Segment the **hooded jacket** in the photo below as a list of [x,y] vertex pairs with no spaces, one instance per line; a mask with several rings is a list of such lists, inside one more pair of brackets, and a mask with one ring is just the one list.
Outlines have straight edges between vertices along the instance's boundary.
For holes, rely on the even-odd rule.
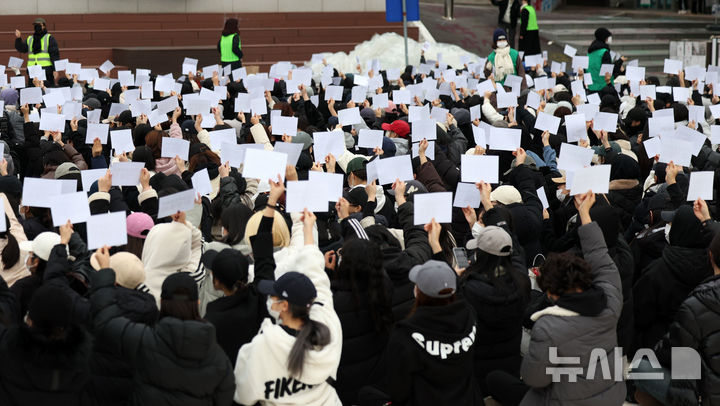
[[[127,405],[135,388],[133,379],[135,374],[131,364],[126,360],[122,358],[120,354],[113,351],[114,346],[101,342],[95,342],[90,365],[92,376],[88,389],[89,392],[98,405]],[[117,286],[116,290],[117,304],[122,314],[132,322],[141,323],[151,326],[157,321],[158,311],[154,298],[150,294]]]
[[672,380],[668,392],[668,399],[675,404],[676,399],[695,399],[695,404],[705,406],[720,405],[720,367],[717,363],[717,355],[720,351],[720,275],[715,275],[704,282],[692,291],[688,298],[680,306],[670,327],[669,334],[665,336],[656,349],[656,353],[661,363],[668,367],[671,367],[671,348],[676,347],[690,347],[699,352],[702,360],[701,367],[701,377],[700,381],[690,380]]
[[164,405],[231,405],[234,387],[231,363],[215,339],[215,330],[212,324],[204,321],[183,320],[172,317],[164,317],[153,327],[131,321],[122,315],[114,286],[116,274],[110,269],[102,269],[93,275],[93,287],[90,294],[92,304],[95,338],[129,362],[135,372],[135,389],[131,397],[131,404]]
[[89,361],[92,354],[92,337],[83,329],[76,325],[71,325],[65,339],[60,341],[50,342],[43,336],[34,333],[24,325],[14,325],[0,332],[0,356],[3,360],[0,370],[0,403],[7,406],[36,405],[58,405],[66,406],[91,404],[85,390],[85,385],[90,377]]
[[399,322],[392,331],[384,357],[383,363],[386,367],[382,374],[379,386],[383,392],[390,396],[393,405],[435,406],[444,405],[483,405],[483,400],[474,375],[474,353],[477,336],[476,317],[471,307],[461,298],[447,305],[434,307],[426,306],[420,307],[407,319]]
[[670,235],[670,245],[663,250],[662,257],[655,260],[645,269],[633,288],[636,337],[640,340],[637,344],[642,348],[652,348],[668,330],[678,309],[687,296],[695,287],[712,274],[706,248],[718,223],[714,222],[704,228],[693,213],[691,206],[685,205],[678,209],[673,219]]
[[184,223],[174,222],[155,225],[148,234],[143,249],[142,259],[146,272],[146,279],[145,283],[156,300],[159,307],[160,301],[160,296],[162,284],[166,277],[175,272],[189,272],[199,284],[204,274],[199,268],[202,247],[201,232],[189,223]]
[[290,376],[287,367],[289,354],[295,342],[295,337],[286,332],[280,325],[275,324],[267,317],[263,322],[259,332],[252,341],[241,348],[238,354],[235,369],[235,378],[237,386],[235,393],[235,402],[245,405],[254,405],[257,401],[264,405],[299,405],[342,406],[335,389],[328,383],[329,379],[335,380],[342,348],[342,331],[340,322],[333,308],[333,299],[329,280],[324,271],[324,256],[315,245],[304,245],[293,258],[294,269],[304,274],[311,280],[317,291],[317,297],[310,311],[310,319],[322,323],[330,329],[330,343],[323,347],[309,350],[305,355],[302,375],[298,377]]
[[[556,405],[601,406],[622,404],[626,394],[625,382],[604,379],[599,374],[601,363],[607,360],[610,372],[615,370],[614,361],[617,349],[616,327],[622,308],[621,280],[617,268],[608,253],[600,227],[595,222],[579,227],[578,232],[584,258],[592,268],[593,288],[579,294],[562,295],[556,304],[533,314],[531,318],[535,321],[532,330],[528,353],[522,361],[521,372],[522,379],[530,388],[520,405]],[[553,376],[546,371],[550,367],[581,367],[583,372],[577,376],[577,382],[569,382],[567,373],[558,382],[553,382]],[[550,348],[556,348],[558,357],[577,357],[581,363],[561,364],[550,362]],[[607,350],[607,358],[602,360],[591,358],[591,350],[601,348]],[[594,378],[587,375],[591,359],[596,370]]]

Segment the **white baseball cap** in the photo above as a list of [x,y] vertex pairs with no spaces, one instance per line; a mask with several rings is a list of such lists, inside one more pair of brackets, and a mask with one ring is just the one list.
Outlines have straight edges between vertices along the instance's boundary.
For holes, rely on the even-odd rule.
[[20,249],[25,252],[31,252],[36,256],[44,261],[48,261],[52,249],[61,242],[61,238],[59,234],[52,232],[43,232],[37,236],[33,241],[24,241],[19,244]]

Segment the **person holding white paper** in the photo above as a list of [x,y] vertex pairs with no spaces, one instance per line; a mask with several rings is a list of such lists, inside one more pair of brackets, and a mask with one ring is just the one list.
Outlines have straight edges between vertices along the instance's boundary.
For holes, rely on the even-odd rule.
[[[594,34],[595,38],[588,49],[589,64],[587,72],[592,76],[592,84],[588,86],[589,90],[595,92],[600,90],[606,86],[613,86],[615,77],[619,75],[622,70],[622,66],[626,58],[622,57],[613,63],[609,46],[612,42],[612,34],[608,29],[601,27],[596,30]],[[614,69],[613,74],[600,75],[600,69],[603,64],[614,64]]]

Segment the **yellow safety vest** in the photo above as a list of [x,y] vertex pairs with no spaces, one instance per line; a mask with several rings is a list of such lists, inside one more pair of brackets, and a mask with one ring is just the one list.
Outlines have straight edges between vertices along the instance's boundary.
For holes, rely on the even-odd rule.
[[41,49],[39,53],[33,53],[33,46],[34,36],[30,35],[27,39],[28,51],[29,53],[27,66],[31,66],[38,65],[45,67],[52,66],[52,63],[49,52],[49,44],[50,34],[48,33],[41,38]]

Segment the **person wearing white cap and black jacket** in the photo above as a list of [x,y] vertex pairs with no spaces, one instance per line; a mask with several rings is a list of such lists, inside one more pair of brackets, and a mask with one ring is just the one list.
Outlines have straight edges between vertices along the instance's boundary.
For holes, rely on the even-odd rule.
[[235,402],[245,405],[301,405],[338,406],[343,405],[331,384],[336,378],[342,347],[342,331],[339,319],[334,311],[332,294],[328,277],[324,270],[325,259],[315,243],[313,235],[315,215],[307,210],[303,214],[303,229],[305,244],[292,260],[296,270],[284,274],[275,281],[260,281],[257,289],[268,296],[267,303],[268,312],[277,324],[268,319],[263,320],[260,331],[251,342],[243,346],[238,353],[235,370],[236,385]]
[[57,233],[51,232],[44,232],[39,234],[36,238],[30,241],[24,241],[19,244],[20,251],[25,257],[25,263],[30,275],[20,279],[10,288],[19,302],[19,311],[18,315],[22,319],[27,312],[30,301],[34,293],[43,284],[43,278],[49,257],[54,246],[60,243],[61,238]]
[[[409,273],[409,278],[415,285],[415,304],[412,313],[408,318],[397,323],[391,334],[383,359],[383,367],[374,384],[360,390],[360,405],[381,405],[390,402],[394,405],[434,406],[443,405],[483,405],[483,399],[474,374],[474,350],[477,331],[476,316],[469,304],[456,295],[457,277],[455,272],[445,261],[429,260],[423,264],[414,266]],[[432,226],[439,235],[439,225],[433,221]]]
[[497,226],[485,226],[473,233],[475,238],[467,242],[468,254],[473,253],[474,257],[467,269],[461,269],[458,290],[459,294],[472,306],[476,313],[478,329],[475,351],[475,373],[483,393],[487,393],[485,378],[490,371],[501,369],[519,378],[521,355],[522,323],[525,309],[530,299],[530,283],[525,262],[520,250],[513,249],[513,237],[504,229]]

